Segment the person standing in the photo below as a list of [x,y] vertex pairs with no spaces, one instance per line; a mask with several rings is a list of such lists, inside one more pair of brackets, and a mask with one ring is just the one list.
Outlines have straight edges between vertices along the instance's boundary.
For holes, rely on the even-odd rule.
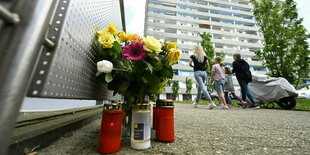
[[225,70],[223,66],[224,66],[223,61],[222,63],[222,58],[218,56],[219,57],[214,58],[214,63],[215,63],[212,68],[212,72],[211,79],[214,80],[214,88],[217,93],[219,97],[220,103],[221,103],[220,106],[221,109],[228,109],[228,107],[225,100],[224,95],[225,76]]
[[[250,108],[258,109],[260,108],[258,104],[256,103],[252,94],[248,88],[248,83],[252,81],[252,75],[249,69],[249,65],[248,64],[245,60],[241,59],[241,57],[240,53],[235,53],[233,56],[234,60],[233,64],[233,68],[232,72],[235,73],[239,84],[241,88],[242,100],[245,101],[247,96],[249,98],[252,104],[251,103]],[[244,104],[243,107],[244,109],[246,106],[246,104]]]
[[[216,107],[216,106],[210,97],[209,93],[208,92],[204,83],[207,76],[206,70],[209,66],[209,62],[208,61],[205,53],[200,45],[198,45],[194,48],[193,53],[194,54],[190,56],[189,65],[189,66],[194,68],[194,76],[198,84],[198,88],[197,97],[195,103],[193,103],[193,107],[196,109],[201,96],[201,90],[209,103],[206,108],[209,109]],[[194,66],[191,64],[194,63]]]
[[228,104],[228,107],[232,107],[231,101],[229,105],[228,102],[229,104],[229,98],[228,93],[230,92],[231,94],[234,98],[239,100],[241,102],[237,103],[237,104],[241,106],[244,106],[242,105],[246,103],[240,98],[240,97],[235,94],[235,91],[232,78],[232,70],[229,68],[231,67],[225,66],[225,80],[224,91],[226,103]]

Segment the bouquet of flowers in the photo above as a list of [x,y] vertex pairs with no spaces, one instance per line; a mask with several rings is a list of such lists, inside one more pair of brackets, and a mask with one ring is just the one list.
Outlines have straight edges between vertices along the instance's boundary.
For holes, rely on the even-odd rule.
[[96,40],[95,45],[97,48],[96,53],[97,69],[98,71],[96,76],[104,82],[107,83],[108,89],[114,91],[114,95],[118,93],[124,96],[125,104],[130,107],[138,102],[143,102],[146,96],[151,100],[155,101],[157,94],[160,94],[169,80],[173,77],[173,71],[171,66],[180,60],[180,51],[176,49],[177,43],[168,41],[162,44],[152,36],[148,36],[142,39],[136,34],[132,35],[123,31],[117,31],[115,24],[111,23],[107,28],[96,32]]

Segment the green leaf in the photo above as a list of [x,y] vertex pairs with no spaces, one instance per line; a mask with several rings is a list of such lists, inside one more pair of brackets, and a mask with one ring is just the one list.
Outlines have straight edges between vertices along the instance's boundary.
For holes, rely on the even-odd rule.
[[161,77],[164,78],[168,78],[172,79],[173,77],[173,70],[171,66],[167,65],[165,65],[165,66],[161,72]]
[[118,52],[119,50],[120,52],[121,46],[118,41],[114,41],[113,45],[113,49]]
[[125,61],[124,65],[126,69],[130,72],[133,72],[132,65],[130,61]]
[[159,86],[157,91],[156,94],[160,94],[164,89],[169,80],[168,78],[162,82]]
[[157,93],[157,92],[159,88],[161,83],[159,77],[156,76],[151,74],[147,79],[149,79],[147,80],[151,82],[148,82],[149,87],[148,91],[152,93]]
[[117,63],[113,64],[114,68],[125,68],[125,67],[122,61],[114,61]]
[[97,71],[96,76],[96,77],[102,74],[102,72]]
[[108,83],[112,81],[113,80],[112,73],[109,73],[105,75],[105,81]]
[[155,59],[153,58],[157,56],[157,54],[155,53],[149,53],[148,56],[153,59]]
[[131,94],[128,98],[127,102],[129,103],[127,104],[134,104],[135,100],[135,99]]
[[156,102],[157,98],[157,96],[153,94],[152,93],[149,97],[150,100],[154,102]]
[[123,82],[118,89],[118,93],[120,94],[124,94],[129,86],[131,84],[128,82]]
[[161,61],[157,61],[155,64],[155,71],[158,71],[163,69],[163,65]]
[[153,66],[149,63],[145,61],[144,61],[148,68],[151,73],[153,72]]
[[144,83],[148,83],[148,81],[145,77],[141,76],[141,78]]

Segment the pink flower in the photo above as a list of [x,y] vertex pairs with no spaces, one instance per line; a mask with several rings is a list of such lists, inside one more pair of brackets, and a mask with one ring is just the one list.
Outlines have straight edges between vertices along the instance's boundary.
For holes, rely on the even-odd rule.
[[154,57],[155,60],[159,61],[159,58],[158,57]]
[[124,47],[122,56],[124,56],[122,57],[128,60],[133,60],[138,61],[142,60],[147,57],[147,51],[144,50],[143,45],[142,43],[138,42],[134,42]]

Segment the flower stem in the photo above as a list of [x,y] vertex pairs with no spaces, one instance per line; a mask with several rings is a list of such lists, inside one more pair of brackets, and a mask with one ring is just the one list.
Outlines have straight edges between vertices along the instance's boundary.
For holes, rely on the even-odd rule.
[[122,71],[129,71],[125,69],[113,68],[113,70]]

